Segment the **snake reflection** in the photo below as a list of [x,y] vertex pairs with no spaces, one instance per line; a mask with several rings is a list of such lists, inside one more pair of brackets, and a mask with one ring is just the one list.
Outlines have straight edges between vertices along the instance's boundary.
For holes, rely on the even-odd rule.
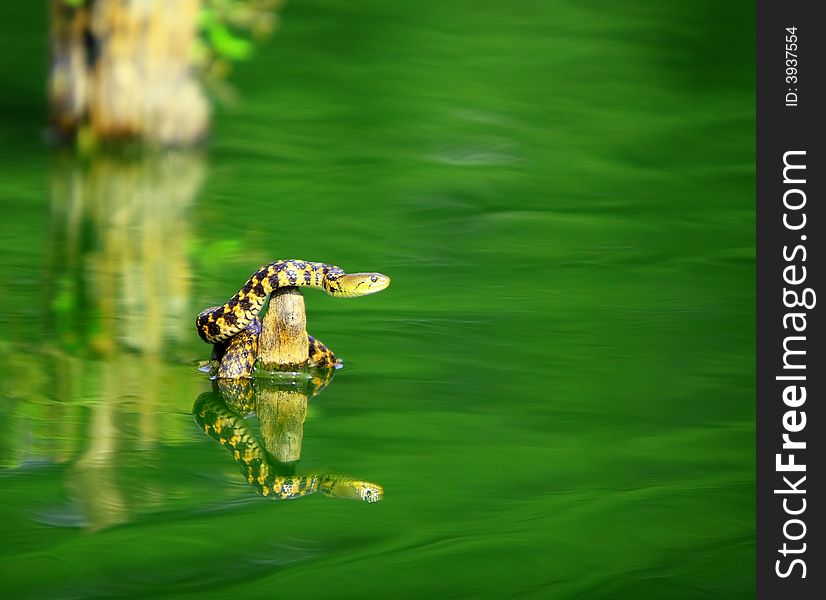
[[[285,386],[274,381],[241,379],[216,380],[213,391],[201,394],[194,403],[193,415],[196,422],[208,436],[228,450],[240,467],[248,484],[260,495],[273,499],[290,500],[316,493],[331,497],[355,499],[373,503],[383,499],[383,489],[381,485],[337,473],[312,473],[304,475],[292,474],[292,464],[299,458],[304,414],[308,397],[316,395],[325,387],[332,377],[334,369],[327,369],[313,374],[304,389],[298,389],[293,385]],[[251,433],[244,415],[258,412],[263,443]]]

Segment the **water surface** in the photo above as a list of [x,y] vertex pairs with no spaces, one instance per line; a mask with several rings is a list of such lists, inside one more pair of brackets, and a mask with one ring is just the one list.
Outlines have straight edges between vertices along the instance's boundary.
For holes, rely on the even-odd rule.
[[[290,1],[277,36],[231,77],[240,99],[217,110],[213,138],[204,152],[80,161],[42,145],[44,18],[35,7],[4,6],[0,27],[18,52],[0,74],[14,83],[0,100],[3,117],[0,260],[0,355],[7,370],[0,387],[0,577],[10,597],[138,596],[264,597],[288,590],[347,597],[447,596],[729,598],[753,596],[754,519],[753,5],[606,3],[339,3]],[[277,502],[256,494],[230,455],[196,425],[191,406],[212,384],[194,365],[210,353],[191,326],[198,310],[225,301],[263,262],[290,257],[332,262],[348,270],[379,270],[393,277],[389,290],[364,299],[338,300],[307,291],[308,328],[346,362],[325,390],[307,403],[296,473],[341,472],[383,485],[383,502],[365,503],[317,495]],[[261,437],[262,422],[250,416],[249,430]]]

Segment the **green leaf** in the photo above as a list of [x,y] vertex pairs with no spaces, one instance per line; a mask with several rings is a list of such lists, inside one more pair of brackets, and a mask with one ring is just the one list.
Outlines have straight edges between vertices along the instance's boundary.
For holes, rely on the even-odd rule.
[[244,60],[251,56],[253,49],[252,43],[248,40],[233,35],[229,29],[222,24],[214,22],[208,26],[207,33],[212,46],[217,54],[231,60]]

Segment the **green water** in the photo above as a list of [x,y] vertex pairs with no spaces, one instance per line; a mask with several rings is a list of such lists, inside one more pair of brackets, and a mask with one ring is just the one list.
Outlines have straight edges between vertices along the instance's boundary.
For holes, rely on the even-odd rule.
[[[754,428],[753,3],[561,2],[341,3],[291,0],[277,35],[231,75],[240,98],[217,109],[212,141],[201,154],[79,162],[42,145],[45,17],[40,6],[3,5],[0,27],[13,52],[0,61],[2,130],[0,273],[0,355],[7,370],[0,384],[0,579],[3,597],[359,597],[750,598],[754,591]],[[195,364],[210,353],[191,327],[196,312],[227,299],[258,266],[280,256],[332,262],[348,270],[382,270],[394,280],[388,291],[366,298],[341,301],[307,291],[308,329],[340,354],[346,365],[307,409],[297,473],[338,472],[380,483],[386,496],[375,505],[318,495],[278,502],[256,495],[231,457],[193,421],[192,404],[212,386]]]

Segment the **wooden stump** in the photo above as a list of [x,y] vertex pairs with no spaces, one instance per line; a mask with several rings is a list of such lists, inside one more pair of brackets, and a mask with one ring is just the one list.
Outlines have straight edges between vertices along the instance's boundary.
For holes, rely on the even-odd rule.
[[261,337],[259,343],[259,359],[265,369],[284,371],[300,369],[307,365],[309,349],[304,298],[297,286],[277,289],[271,296],[268,308],[263,320]]
[[193,144],[203,139],[207,132],[210,108],[194,72],[192,48],[197,35],[198,18],[201,13],[201,0],[168,0],[153,2],[142,0],[89,0],[74,6],[64,0],[50,0],[50,34],[51,56],[49,94],[51,121],[57,132],[68,138],[83,134],[99,140],[141,140],[165,146]]

